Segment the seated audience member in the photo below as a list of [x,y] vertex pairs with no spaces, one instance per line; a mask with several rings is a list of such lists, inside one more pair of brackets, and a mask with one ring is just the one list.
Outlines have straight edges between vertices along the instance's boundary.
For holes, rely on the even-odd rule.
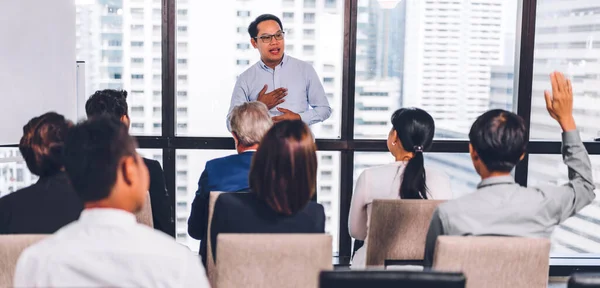
[[221,194],[217,200],[211,225],[211,244],[213,255],[216,262],[217,236],[221,233],[324,233],[325,223],[325,215],[323,206],[311,201],[316,189],[316,175],[317,169],[316,146],[308,126],[300,120],[286,120],[274,124],[264,137],[253,159],[249,177],[251,193],[229,193]]
[[[145,158],[142,158],[149,171],[150,177],[150,186],[149,191],[154,228],[163,232],[175,238],[175,231],[174,216],[169,203],[171,202],[165,183],[163,169],[158,161]],[[126,101],[127,91],[122,91],[107,89],[96,91],[87,101],[85,107],[87,116],[91,118],[100,115],[106,114],[115,117],[129,127],[130,123],[130,119],[128,115],[128,105]]]
[[552,92],[546,91],[545,98],[548,112],[558,123],[562,129],[562,151],[564,162],[568,167],[569,182],[563,186],[520,187],[509,173],[524,156],[528,140],[524,123],[520,117],[510,112],[501,110],[492,110],[483,114],[474,122],[469,133],[470,145],[470,153],[475,169],[482,179],[475,192],[454,200],[441,204],[434,213],[427,236],[425,252],[425,265],[431,266],[433,259],[436,240],[439,235],[494,235],[549,238],[555,227],[593,201],[595,197],[590,159],[578,133],[573,116],[573,97],[571,83],[561,73],[555,72],[551,74]]
[[169,236],[136,222],[135,214],[144,204],[149,183],[147,167],[137,153],[135,140],[128,134],[127,127],[111,117],[97,117],[79,124],[71,129],[65,146],[65,168],[75,190],[84,202],[85,208],[78,220],[64,227],[51,236],[26,249],[18,260],[14,284],[18,287],[209,287],[204,270],[199,260],[188,249],[177,243]]
[[40,177],[36,183],[28,187],[19,190],[0,199],[0,234],[49,234],[53,233],[70,222],[77,220],[83,208],[83,203],[73,189],[64,170],[64,164],[62,155],[64,144],[68,131],[72,124],[61,115],[53,112],[49,112],[31,120],[23,127],[23,135],[20,141],[19,149],[31,173]]
[[[444,173],[431,167],[425,167],[423,152],[430,148],[434,136],[435,128],[434,120],[426,111],[416,108],[401,108],[392,114],[391,121],[393,127],[389,133],[387,143],[388,149],[395,158],[395,162],[390,164],[364,170],[357,180],[349,215],[349,231],[351,236],[358,240],[367,240],[372,203],[376,199],[448,199],[452,197],[449,177]],[[365,265],[366,257],[366,244],[357,250],[352,263],[352,267],[360,267]]]
[[190,236],[201,241],[200,254],[206,264],[206,236],[208,217],[208,205],[210,192],[214,191],[225,192],[249,191],[249,183],[248,179],[252,158],[262,138],[273,124],[265,104],[256,101],[243,103],[232,110],[230,118],[230,125],[238,154],[228,156],[207,161],[205,168],[200,177],[195,198],[192,205],[191,215],[188,221],[188,232]]

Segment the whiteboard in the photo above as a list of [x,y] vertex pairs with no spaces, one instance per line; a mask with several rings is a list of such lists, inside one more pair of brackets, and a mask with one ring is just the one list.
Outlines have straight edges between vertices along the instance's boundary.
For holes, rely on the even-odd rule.
[[53,0],[49,1],[29,0],[0,0],[3,4],[0,10],[0,76],[0,145],[17,144],[22,134],[22,127],[32,118],[49,111],[55,111],[74,121],[77,115],[76,81],[75,0]]

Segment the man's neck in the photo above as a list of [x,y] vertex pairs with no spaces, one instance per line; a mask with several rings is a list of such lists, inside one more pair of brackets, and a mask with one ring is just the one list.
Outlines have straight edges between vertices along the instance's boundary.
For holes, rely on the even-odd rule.
[[258,144],[255,144],[251,146],[244,146],[238,145],[238,147],[236,149],[239,155],[240,154],[249,151],[256,151],[258,148]]
[[121,203],[117,203],[117,201],[114,201],[108,198],[107,199],[103,199],[98,201],[89,202],[85,202],[84,205],[84,209],[99,209],[106,208],[123,210],[131,213],[136,209],[133,209],[129,207],[124,207],[127,205],[122,205],[122,203],[120,200]]
[[275,70],[275,66],[276,68],[282,61],[283,59],[283,55],[282,58],[275,62],[271,61],[266,61],[263,59],[260,60],[268,67],[274,70]]
[[489,178],[505,176],[511,176],[510,172],[502,172],[494,171],[492,172],[482,173],[481,175],[481,179],[484,180],[488,179]]

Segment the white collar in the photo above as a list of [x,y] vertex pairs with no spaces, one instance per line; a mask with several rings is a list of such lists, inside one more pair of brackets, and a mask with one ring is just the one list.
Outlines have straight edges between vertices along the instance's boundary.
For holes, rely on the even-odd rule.
[[79,222],[85,225],[96,225],[119,226],[130,226],[136,224],[137,222],[135,215],[131,213],[124,210],[111,208],[87,208],[82,211],[79,218]]

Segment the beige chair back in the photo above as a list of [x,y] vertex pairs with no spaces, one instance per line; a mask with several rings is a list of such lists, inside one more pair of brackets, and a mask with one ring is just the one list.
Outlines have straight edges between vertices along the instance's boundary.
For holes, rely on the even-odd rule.
[[35,243],[50,235],[34,234],[16,234],[12,235],[0,235],[0,287],[12,287],[16,265],[19,257],[24,250]]
[[386,260],[423,260],[424,256],[425,242],[426,236],[433,213],[438,205],[446,200],[374,200],[371,209],[371,215],[367,243],[366,266],[383,266]]
[[437,239],[434,257],[433,269],[438,271],[457,272],[463,272],[467,279],[467,288],[486,287],[493,288],[497,287],[526,288],[542,288],[548,287],[550,240],[541,238],[503,237],[473,236],[469,237],[453,236],[441,236]]
[[261,287],[265,288],[272,287],[282,288],[291,287],[318,287],[319,277],[320,272],[326,270],[332,270],[332,239],[330,235],[322,234],[219,234],[217,252],[217,287],[221,288],[238,287]]
[[152,207],[151,200],[149,192],[148,192],[146,196],[146,201],[143,205],[141,210],[135,214],[137,222],[148,226],[152,228],[155,226],[153,226]]
[[209,281],[212,287],[216,287],[216,277],[217,271],[215,263],[213,259],[211,243],[211,233],[210,235],[213,213],[214,215],[214,209],[216,201],[219,195],[224,192],[219,192],[213,191],[215,192],[210,192],[209,200],[208,213],[208,222],[206,235],[207,243],[207,255],[206,264],[207,274]]

